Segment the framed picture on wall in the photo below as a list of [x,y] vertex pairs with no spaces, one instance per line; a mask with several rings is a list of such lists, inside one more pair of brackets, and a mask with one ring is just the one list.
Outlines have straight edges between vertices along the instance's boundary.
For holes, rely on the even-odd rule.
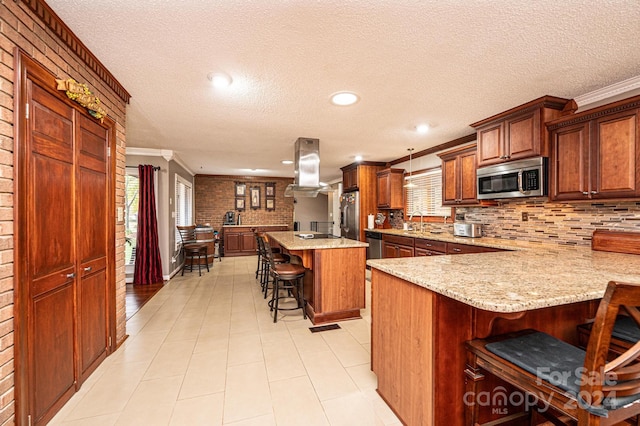
[[260,199],[260,187],[251,187],[250,190],[250,207],[253,209],[259,209],[260,207],[261,200]]
[[271,197],[275,197],[275,183],[270,182],[266,182],[268,183],[265,183],[265,196],[266,198]]
[[235,195],[236,197],[240,197],[240,196],[244,197],[246,192],[246,184],[244,183],[236,183],[235,186]]
[[275,199],[273,198],[266,198],[266,209],[267,211],[271,211],[275,210]]
[[245,207],[245,198],[236,198],[235,201],[235,209],[239,211],[244,211]]

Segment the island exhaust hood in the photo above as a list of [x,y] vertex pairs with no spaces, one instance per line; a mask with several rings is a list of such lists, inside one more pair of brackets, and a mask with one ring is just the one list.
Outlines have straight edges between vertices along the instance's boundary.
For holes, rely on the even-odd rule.
[[284,196],[289,197],[315,197],[320,193],[330,192],[331,188],[327,185],[322,185],[319,180],[320,170],[319,139],[301,137],[296,140],[295,145],[295,170],[294,183],[287,186]]

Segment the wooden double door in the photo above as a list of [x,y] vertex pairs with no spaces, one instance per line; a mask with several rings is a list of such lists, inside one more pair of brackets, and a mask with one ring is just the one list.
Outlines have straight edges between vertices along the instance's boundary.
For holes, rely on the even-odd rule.
[[115,235],[113,211],[114,203],[113,165],[110,154],[113,150],[113,122],[107,120],[103,125],[66,99],[63,92],[57,93],[54,78],[26,55],[20,54],[17,69],[16,106],[20,110],[16,117],[16,296],[16,351],[17,423],[33,425],[48,422],[113,348],[115,329],[114,241]]

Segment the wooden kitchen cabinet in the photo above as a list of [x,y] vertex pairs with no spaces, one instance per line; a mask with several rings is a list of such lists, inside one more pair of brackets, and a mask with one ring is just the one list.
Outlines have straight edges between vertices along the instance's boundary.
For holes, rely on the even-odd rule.
[[377,172],[377,207],[380,209],[404,209],[404,194],[403,187],[404,169],[395,169],[389,168]]
[[357,165],[352,165],[342,168],[343,174],[343,192],[348,192],[358,190],[358,170]]
[[463,244],[449,242],[447,245],[447,254],[462,254],[479,253],[483,253],[503,251],[500,249]]
[[477,153],[476,145],[471,145],[444,152],[438,155],[442,160],[442,191],[443,197],[442,204],[458,206],[465,205],[475,205],[479,204],[477,197],[476,157]]
[[581,112],[569,118],[556,120],[548,124],[551,142],[550,183],[549,199],[556,201],[640,198],[640,173],[638,169],[640,162],[640,96]]
[[257,250],[255,236],[255,232],[286,231],[289,227],[285,225],[257,226],[255,225],[251,226],[223,226],[223,238],[224,256],[230,257],[237,256],[242,256],[255,255]]
[[414,237],[407,237],[392,235],[383,235],[383,258],[391,258],[414,257]]
[[359,191],[359,209],[360,213],[359,224],[360,234],[358,240],[365,241],[364,233],[367,226],[367,214],[376,214],[377,208],[377,172],[383,169],[386,163],[378,162],[361,162],[348,165],[341,168],[343,175],[343,192]]
[[426,256],[441,255],[446,254],[447,248],[447,243],[442,241],[429,240],[429,239],[416,238],[414,244],[414,254],[416,257],[421,256]]
[[476,129],[477,135],[477,167],[482,167],[503,162],[532,157],[549,155],[549,138],[545,126],[546,122],[561,116],[571,100],[549,96],[545,96],[470,125]]

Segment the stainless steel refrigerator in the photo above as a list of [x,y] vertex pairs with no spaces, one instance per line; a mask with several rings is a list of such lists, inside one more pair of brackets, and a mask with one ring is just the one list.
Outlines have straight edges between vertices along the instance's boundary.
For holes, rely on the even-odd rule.
[[343,193],[340,198],[340,218],[341,236],[351,239],[359,240],[360,209],[359,208],[359,192],[353,192]]

